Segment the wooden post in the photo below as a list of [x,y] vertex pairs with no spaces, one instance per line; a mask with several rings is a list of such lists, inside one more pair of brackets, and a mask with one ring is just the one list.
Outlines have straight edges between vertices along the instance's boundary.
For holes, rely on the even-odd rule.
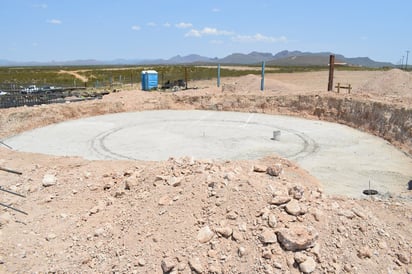
[[329,66],[329,74],[328,87],[328,91],[333,91],[333,85],[334,69],[335,57],[334,55],[330,55]]
[[340,83],[338,83],[337,86],[337,93],[340,93]]

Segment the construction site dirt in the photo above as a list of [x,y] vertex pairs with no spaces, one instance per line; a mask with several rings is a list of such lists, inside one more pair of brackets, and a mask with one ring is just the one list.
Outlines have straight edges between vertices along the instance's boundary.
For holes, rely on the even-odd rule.
[[[19,174],[0,171],[0,186],[25,198],[0,192],[0,202],[29,214],[22,214],[9,208],[0,211],[0,273],[40,272],[109,272],[132,273],[412,273],[412,194],[408,187],[411,179],[412,121],[410,85],[380,91],[375,84],[385,77],[410,79],[410,74],[396,70],[384,72],[345,72],[337,77],[345,78],[353,87],[351,94],[326,92],[327,72],[273,76],[267,77],[265,91],[259,91],[259,77],[252,75],[224,80],[219,89],[212,80],[189,84],[197,89],[170,93],[127,90],[105,95],[102,100],[4,109],[0,110],[0,155],[0,167],[23,173]],[[71,147],[60,147],[59,141],[71,139],[78,144],[74,130],[60,129],[61,135],[50,126],[57,127],[72,123],[85,140],[112,132],[103,139],[93,139],[101,158],[71,153]],[[53,156],[44,151],[26,152],[15,139],[37,132],[54,137],[49,142],[31,138],[37,148],[53,148],[64,153]],[[306,145],[323,144],[309,157],[298,158],[299,145],[292,144],[293,138]],[[362,191],[369,188],[368,177],[387,179],[382,192],[372,179],[372,188],[379,190],[377,195],[364,195]],[[318,172],[326,169],[335,172],[336,186],[331,174],[329,191]],[[261,155],[247,149],[257,147],[259,140],[266,144]],[[339,191],[345,184],[357,186],[356,195],[351,195],[347,190]],[[109,130],[123,128],[114,117],[132,125],[117,131]],[[243,140],[259,135],[253,142],[240,142],[231,135]],[[376,141],[378,146],[363,150],[359,144],[370,145]],[[402,178],[397,184],[396,191],[391,189],[395,177]],[[306,128],[304,121],[295,117],[305,118],[314,128]],[[341,128],[356,132],[354,136],[341,132]],[[159,158],[150,158],[157,146]],[[344,150],[346,157],[340,159],[335,155]],[[402,168],[403,176],[398,176],[394,168]],[[277,142],[283,145],[278,151],[272,147]],[[219,136],[226,136],[223,142],[216,141]],[[360,161],[360,154],[371,157]],[[151,134],[163,135],[150,139]]]

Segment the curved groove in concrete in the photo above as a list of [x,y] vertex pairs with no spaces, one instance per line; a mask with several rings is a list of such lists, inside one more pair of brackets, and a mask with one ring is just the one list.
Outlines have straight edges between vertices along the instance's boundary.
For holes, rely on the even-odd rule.
[[[296,162],[320,180],[328,194],[339,194],[357,197],[362,196],[362,190],[368,188],[369,180],[373,188],[382,193],[399,193],[407,189],[407,183],[412,179],[412,159],[382,139],[342,125],[320,121],[307,120],[299,118],[250,113],[201,111],[179,111],[163,110],[105,115],[65,122],[29,131],[3,141],[17,150],[64,156],[80,156],[88,159],[165,160],[171,157],[191,156],[197,159],[256,159],[272,154],[276,154]],[[279,130],[282,134],[273,141],[273,132]]]

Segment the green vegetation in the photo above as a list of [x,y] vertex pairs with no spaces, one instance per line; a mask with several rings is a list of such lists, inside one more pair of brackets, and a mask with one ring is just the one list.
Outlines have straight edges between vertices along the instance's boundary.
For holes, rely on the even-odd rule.
[[4,67],[0,69],[0,84],[7,84],[26,85],[30,84],[45,85],[52,84],[69,85],[73,83],[74,77],[70,75],[64,74],[59,74],[59,69],[54,67],[53,68],[49,67],[14,67],[8,68]]
[[[99,88],[117,86],[124,84],[136,83],[140,83],[140,75],[142,70],[152,69],[158,72],[160,86],[167,81],[186,80],[205,80],[217,77],[217,65],[209,66],[202,66],[164,65],[162,66],[99,66],[75,67],[0,67],[0,88],[12,85],[16,87],[34,84],[40,86],[48,85],[61,86],[83,86],[84,84],[82,80],[67,72],[73,72],[88,79],[87,84],[89,88]],[[261,75],[260,67],[256,66],[242,66],[242,69],[237,69],[233,66],[229,67],[221,66],[221,77],[236,77],[250,74]],[[317,66],[297,67],[292,66],[276,67],[266,66],[266,73],[290,73],[328,70],[328,67]],[[378,70],[376,69],[357,67],[337,66],[335,70],[348,70],[352,71],[369,70]]]

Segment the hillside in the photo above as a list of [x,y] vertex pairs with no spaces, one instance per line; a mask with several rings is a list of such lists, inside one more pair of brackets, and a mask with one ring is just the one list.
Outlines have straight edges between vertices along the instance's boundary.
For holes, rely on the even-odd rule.
[[[119,59],[102,61],[93,59],[85,60],[54,61],[48,62],[18,62],[7,60],[0,60],[0,66],[76,66],[99,65],[163,65],[186,64],[194,64],[198,63],[207,64],[218,64],[251,65],[259,64],[264,60],[268,65],[277,66],[327,66],[329,62],[329,56],[335,53],[327,52],[319,52],[315,53],[311,52],[291,51],[285,50],[275,54],[258,52],[255,51],[247,54],[241,53],[234,53],[222,58],[214,58],[193,54],[183,56],[177,55],[168,59]],[[367,57],[360,57],[348,58],[340,54],[335,54],[335,60],[339,63],[344,63],[351,66],[369,67],[373,68],[386,67],[394,67],[394,65],[388,62],[381,62],[375,61]]]

